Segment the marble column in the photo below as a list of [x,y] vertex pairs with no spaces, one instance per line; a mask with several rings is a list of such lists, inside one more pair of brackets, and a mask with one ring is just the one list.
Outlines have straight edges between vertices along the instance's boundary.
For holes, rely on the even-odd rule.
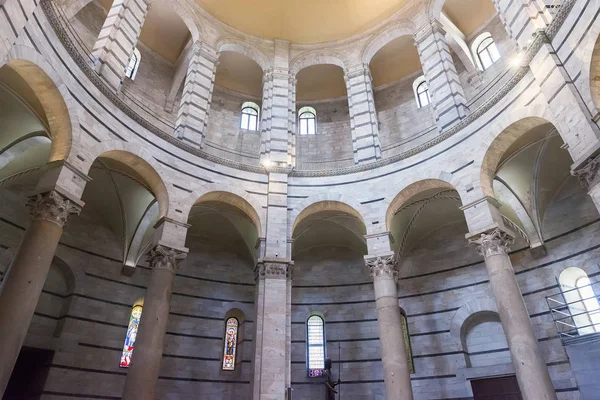
[[0,287],[0,398],[4,393],[34,313],[65,224],[70,214],[78,214],[82,208],[56,191],[51,191],[43,194],[39,194],[27,203],[31,208],[31,223],[24,236],[17,252]]
[[572,174],[579,179],[580,183],[588,190],[588,194],[594,203],[599,213],[600,213],[600,173],[599,175],[600,167],[600,156],[597,156],[590,159],[579,169],[575,171],[572,171]]
[[146,400],[155,398],[155,389],[159,373],[169,313],[173,282],[180,261],[186,257],[186,252],[159,245],[149,253],[149,262],[152,269],[151,278],[144,297],[144,306],[131,363],[127,376],[122,400]]
[[548,370],[538,345],[521,292],[518,285],[508,253],[514,240],[511,236],[499,229],[495,229],[489,232],[478,235],[469,242],[476,245],[479,253],[483,256],[503,328],[506,337],[522,396],[524,400],[557,400],[556,394],[552,384]]
[[378,323],[386,393],[386,400],[413,400],[409,366],[402,328],[401,314],[399,306],[397,284],[399,271],[397,262],[393,254],[387,256],[375,257],[365,257],[366,266],[370,269],[374,282]]

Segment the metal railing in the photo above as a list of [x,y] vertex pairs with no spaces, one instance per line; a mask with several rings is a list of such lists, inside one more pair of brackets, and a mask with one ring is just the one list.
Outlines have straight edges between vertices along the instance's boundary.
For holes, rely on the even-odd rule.
[[600,281],[585,285],[569,288],[559,284],[559,287],[563,288],[560,293],[546,297],[547,303],[552,315],[557,332],[563,340],[570,338],[578,337],[593,333],[600,332],[600,296],[596,293],[600,293]]

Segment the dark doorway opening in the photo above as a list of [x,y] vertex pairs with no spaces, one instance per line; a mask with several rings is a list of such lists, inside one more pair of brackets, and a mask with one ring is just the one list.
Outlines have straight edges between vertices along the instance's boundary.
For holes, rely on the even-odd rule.
[[40,399],[54,354],[54,351],[41,349],[23,347],[19,355],[2,400],[36,400]]
[[522,398],[516,377],[514,376],[509,376],[493,378],[481,379],[471,381],[472,388],[473,390],[474,400],[522,400]]

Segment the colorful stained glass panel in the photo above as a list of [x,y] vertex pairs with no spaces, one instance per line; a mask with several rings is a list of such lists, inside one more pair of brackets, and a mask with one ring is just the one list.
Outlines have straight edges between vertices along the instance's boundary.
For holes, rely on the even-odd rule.
[[237,343],[238,324],[238,320],[235,318],[229,318],[226,323],[226,328],[224,344],[223,363],[222,370],[228,370],[233,371],[235,368],[235,363]]
[[142,306],[138,305],[133,308],[131,313],[127,332],[122,354],[119,366],[123,368],[128,368],[130,365],[133,352],[134,348],[134,344],[136,339],[141,316],[142,312]]
[[318,316],[312,316],[307,320],[308,366],[308,377],[318,377],[323,375],[325,364],[325,351],[324,328],[324,322],[322,318]]

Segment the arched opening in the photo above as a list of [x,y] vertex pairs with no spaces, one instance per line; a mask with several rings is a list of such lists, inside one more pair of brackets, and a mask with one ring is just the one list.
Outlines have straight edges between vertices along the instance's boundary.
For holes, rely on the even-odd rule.
[[512,361],[507,342],[498,313],[490,311],[481,311],[471,315],[465,320],[461,330],[461,338],[463,349],[467,362],[467,367],[472,368],[506,364],[511,364]]
[[589,79],[591,94],[591,98],[596,111],[595,114],[597,115],[600,111],[600,45],[600,34],[595,43],[592,54],[592,57],[590,65],[590,81]]
[[143,298],[139,298],[133,305],[131,311],[124,342],[123,349],[120,360],[119,365],[120,368],[129,368],[132,360],[135,343],[143,310],[144,300]]
[[600,332],[600,306],[596,292],[598,285],[594,285],[587,274],[583,269],[575,267],[569,267],[562,271],[558,279],[564,301],[563,305],[559,303],[550,304],[561,314],[557,320],[561,326],[559,332],[564,336],[569,337],[580,336]]
[[325,323],[323,318],[318,315],[311,315],[306,322],[306,341],[307,347],[306,351],[307,363],[307,374],[309,378],[314,378],[323,376],[325,367],[326,352]]
[[241,376],[242,365],[245,354],[244,346],[246,335],[252,335],[247,329],[246,317],[243,311],[237,308],[227,310],[224,316],[223,323],[223,344],[222,363],[221,368],[225,373],[230,375]]
[[484,32],[474,39],[471,48],[477,63],[480,70],[484,71],[491,67],[495,62],[499,60],[501,56],[492,35],[488,32]]

